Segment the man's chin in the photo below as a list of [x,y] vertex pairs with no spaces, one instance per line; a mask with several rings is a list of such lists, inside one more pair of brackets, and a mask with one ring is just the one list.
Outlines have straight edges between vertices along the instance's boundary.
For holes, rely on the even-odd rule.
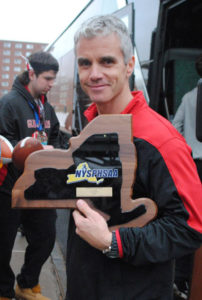
[[95,103],[96,104],[102,104],[108,102],[106,98],[102,98],[94,97],[91,98],[90,96],[91,101]]

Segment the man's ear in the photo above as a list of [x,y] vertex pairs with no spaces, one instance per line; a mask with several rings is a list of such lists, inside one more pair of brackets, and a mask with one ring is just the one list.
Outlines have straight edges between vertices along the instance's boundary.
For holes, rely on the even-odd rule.
[[132,56],[127,64],[127,77],[129,78],[131,75],[134,69],[135,63],[135,58],[136,57]]
[[28,73],[29,73],[29,77],[30,81],[34,79],[35,74],[34,70],[29,70]]

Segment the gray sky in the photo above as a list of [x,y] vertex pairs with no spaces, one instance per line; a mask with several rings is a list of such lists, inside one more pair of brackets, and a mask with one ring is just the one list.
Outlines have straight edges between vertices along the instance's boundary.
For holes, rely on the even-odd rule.
[[56,38],[69,24],[78,14],[81,10],[90,0],[58,0],[54,1],[48,0],[0,0],[0,9],[1,13],[0,20],[0,40],[11,40],[49,43],[54,41]]
[[[89,2],[89,0],[58,0],[54,1],[48,0],[0,0],[0,9],[1,13],[0,20],[0,40],[11,40],[33,42],[52,43],[65,29],[71,22]],[[159,0],[134,0],[135,14],[135,37],[138,48],[139,55],[142,60],[148,59],[150,50],[151,34],[156,25],[158,12]],[[123,0],[119,0],[122,4]]]

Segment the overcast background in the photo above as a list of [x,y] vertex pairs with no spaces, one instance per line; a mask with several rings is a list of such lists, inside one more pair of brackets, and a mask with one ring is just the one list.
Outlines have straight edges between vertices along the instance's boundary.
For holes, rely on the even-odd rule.
[[[0,0],[0,9],[1,13],[0,20],[0,40],[8,40],[32,42],[45,43],[49,44],[53,42],[67,27],[80,12],[89,2],[89,0],[40,0]],[[141,60],[145,60],[149,58],[151,33],[156,26],[158,13],[159,0],[134,0],[135,12],[135,38],[138,50],[139,56]]]
[[86,5],[90,1],[88,0],[40,0],[0,0],[0,9],[1,13],[0,20],[0,39],[22,41],[45,43],[49,43],[55,40],[57,36],[61,33]]

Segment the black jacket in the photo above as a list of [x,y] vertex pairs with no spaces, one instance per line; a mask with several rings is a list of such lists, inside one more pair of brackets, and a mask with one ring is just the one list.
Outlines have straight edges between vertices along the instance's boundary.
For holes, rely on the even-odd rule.
[[[192,252],[199,247],[202,240],[202,186],[192,159],[190,149],[186,144],[183,138],[170,123],[148,107],[141,92],[134,92],[134,98],[128,105],[122,113],[133,115],[133,130],[134,142],[137,152],[138,164],[136,178],[133,188],[133,199],[144,197],[152,198],[156,203],[158,208],[157,218],[142,228],[120,228],[119,232],[123,251],[123,258],[111,259],[89,245],[75,233],[75,225],[72,218],[70,222],[67,257],[67,300],[85,299],[92,300],[171,300],[173,292],[174,259]],[[92,105],[88,110],[88,121],[92,120],[97,114],[96,107]],[[118,198],[116,205],[120,205]]]
[[[32,96],[20,82],[17,77],[10,92],[2,97],[0,100],[0,134],[7,138],[12,144],[14,146],[21,140],[27,136],[31,136],[37,130],[36,127],[34,112],[28,103],[29,100],[37,109],[36,104]],[[45,99],[44,107],[45,113],[45,131],[48,137],[48,144],[55,147],[59,147],[59,123],[57,117],[53,108],[48,102],[46,96]],[[10,195],[13,185],[21,173],[14,167],[13,163],[9,164],[4,166],[0,171],[0,192],[4,192]]]

